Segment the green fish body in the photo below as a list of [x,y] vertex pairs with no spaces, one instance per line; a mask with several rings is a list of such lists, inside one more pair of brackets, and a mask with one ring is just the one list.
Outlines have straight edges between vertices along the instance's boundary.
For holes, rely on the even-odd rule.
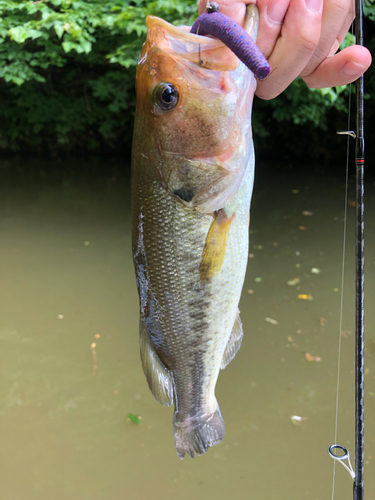
[[[243,333],[238,307],[248,259],[248,224],[254,172],[254,157],[251,126],[251,111],[256,82],[252,73],[217,40],[190,34],[186,28],[177,28],[158,18],[148,17],[148,37],[143,47],[137,70],[137,105],[132,156],[132,230],[133,252],[140,303],[140,346],[143,369],[152,392],[161,405],[175,405],[173,422],[176,451],[181,458],[205,453],[210,446],[220,443],[224,436],[224,423],[215,395],[215,387],[219,372],[233,359],[241,344]],[[255,37],[258,19],[256,7],[250,6],[246,28]]]

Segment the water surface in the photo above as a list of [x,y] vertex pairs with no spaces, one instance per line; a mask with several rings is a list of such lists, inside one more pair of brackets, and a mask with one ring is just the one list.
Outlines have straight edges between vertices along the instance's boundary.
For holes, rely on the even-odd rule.
[[[323,500],[331,497],[333,463],[326,451],[334,439],[344,205],[344,175],[342,165],[334,175],[321,168],[258,165],[251,215],[250,258],[240,306],[245,335],[242,348],[228,368],[218,377],[217,396],[227,428],[223,443],[210,449],[206,456],[181,461],[174,451],[171,408],[163,408],[153,399],[143,375],[138,353],[138,302],[130,247],[129,187],[128,168],[119,160],[100,158],[49,161],[27,158],[14,158],[3,161],[0,171],[0,250],[1,254],[0,323],[0,498],[7,500],[114,500],[137,498],[190,500],[231,499]],[[372,182],[368,185],[366,201],[366,448],[365,497],[375,498],[375,432],[375,323],[374,234],[375,208]],[[338,440],[354,454],[354,208],[349,205],[338,429]],[[336,498],[351,498],[352,490],[350,475],[340,466],[336,472]],[[140,426],[126,420],[128,412],[143,417]],[[354,183],[350,178],[349,201],[354,201]],[[292,415],[301,417],[300,425],[293,425]]]

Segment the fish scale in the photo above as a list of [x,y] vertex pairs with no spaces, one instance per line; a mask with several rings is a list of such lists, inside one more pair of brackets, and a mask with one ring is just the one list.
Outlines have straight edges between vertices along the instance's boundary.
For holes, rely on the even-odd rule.
[[[248,221],[254,171],[254,158],[250,120],[255,81],[250,71],[241,64],[239,68],[223,75],[229,82],[224,90],[209,86],[221,78],[212,78],[211,71],[166,50],[157,53],[157,65],[153,63],[154,29],[158,40],[165,40],[156,30],[163,29],[171,36],[180,36],[179,49],[198,36],[181,31],[165,22],[148,20],[149,32],[140,59],[137,75],[137,106],[132,156],[132,229],[133,251],[140,302],[140,343],[143,368],[151,390],[159,403],[176,406],[173,421],[176,449],[179,457],[201,455],[224,438],[224,423],[215,396],[215,386],[220,370],[230,362],[241,344],[242,328],[237,311],[248,260]],[[189,115],[203,113],[206,123],[208,115],[217,105],[221,115],[215,130],[215,120],[210,119],[211,131],[206,141],[216,145],[216,133],[222,138],[225,116],[230,127],[235,127],[230,153],[225,154],[226,141],[219,153],[228,158],[223,162],[215,157],[194,157],[194,142],[202,144],[198,129],[193,125],[187,134],[193,144],[182,142],[184,150],[179,150],[179,129],[188,127],[182,107],[189,101]],[[161,80],[179,85],[181,105],[169,112],[154,112],[155,103],[152,97]],[[202,53],[221,43],[199,36]],[[189,85],[185,88],[177,77],[184,71],[189,73]],[[175,194],[193,192],[189,201]],[[190,81],[195,70],[198,77],[193,87]],[[201,78],[204,71],[208,71],[207,78]],[[207,143],[207,151],[213,151],[211,145]]]

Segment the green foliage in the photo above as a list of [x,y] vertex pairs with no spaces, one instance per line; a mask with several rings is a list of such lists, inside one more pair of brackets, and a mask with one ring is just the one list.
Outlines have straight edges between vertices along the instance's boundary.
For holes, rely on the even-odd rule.
[[[86,0],[0,0],[0,97],[2,104],[0,108],[0,148],[25,150],[86,149],[129,147],[135,102],[134,83],[137,60],[146,32],[145,17],[150,13],[175,24],[191,24],[197,14],[197,0]],[[348,89],[341,87],[319,90],[309,90],[302,80],[296,80],[280,97],[271,101],[257,102],[254,118],[254,132],[260,141],[276,133],[287,134],[300,127],[322,132],[326,131],[333,113],[345,111]],[[375,21],[375,0],[365,0],[365,13],[370,20]],[[348,35],[341,47],[352,43],[352,37]]]
[[308,89],[303,81],[298,78],[284,92],[279,98],[270,101],[269,105],[272,110],[272,117],[279,123],[291,120],[295,125],[303,125],[307,123],[315,127],[319,127],[323,130],[327,130],[327,109],[333,107],[341,111],[346,111],[345,101],[339,97],[345,87],[341,87],[320,89]]
[[145,17],[149,14],[157,15],[176,24],[192,23],[196,10],[196,1],[186,0],[183,4],[175,0],[159,0],[152,2],[144,0],[74,0],[20,0],[16,1],[0,0],[0,77],[3,81],[0,91],[1,102],[6,104],[0,108],[0,148],[11,149],[68,147],[72,148],[93,149],[103,146],[115,147],[130,139],[135,100],[134,93],[135,67],[146,32]]
[[371,21],[375,22],[375,1],[373,0],[364,0],[363,7],[363,11],[365,16],[369,18]]
[[53,66],[61,67],[69,62],[67,55],[73,50],[78,54],[89,54],[96,43],[95,52],[103,47],[103,39],[107,39],[106,49],[115,49],[112,53],[101,52],[97,55],[108,59],[126,67],[135,66],[142,39],[147,31],[144,19],[149,14],[159,15],[172,22],[192,21],[192,16],[195,12],[196,6],[194,2],[188,1],[184,7],[174,0],[166,2],[165,0],[149,3],[143,0],[128,1],[124,0],[112,0],[105,2],[98,0],[85,1],[81,0],[18,1],[0,0],[0,13],[2,20],[0,32],[0,41],[3,53],[0,76],[18,85],[30,80],[45,81],[44,71]]

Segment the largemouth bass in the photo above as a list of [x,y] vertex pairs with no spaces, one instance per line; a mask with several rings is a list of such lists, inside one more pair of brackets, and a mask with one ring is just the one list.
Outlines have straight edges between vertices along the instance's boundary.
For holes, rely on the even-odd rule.
[[[162,405],[175,405],[173,424],[176,450],[179,457],[200,455],[222,441],[225,432],[224,423],[215,395],[215,387],[219,373],[233,359],[241,344],[243,333],[238,307],[248,259],[248,235],[249,209],[253,186],[254,158],[251,124],[251,110],[256,81],[252,73],[218,40],[189,33],[189,27],[177,27],[150,15],[147,19],[148,33],[138,63],[136,84],[137,102],[132,157],[132,228],[133,252],[140,303],[140,346],[143,369],[152,393]],[[254,6],[249,6],[245,28],[255,39],[258,23],[258,12]]]

